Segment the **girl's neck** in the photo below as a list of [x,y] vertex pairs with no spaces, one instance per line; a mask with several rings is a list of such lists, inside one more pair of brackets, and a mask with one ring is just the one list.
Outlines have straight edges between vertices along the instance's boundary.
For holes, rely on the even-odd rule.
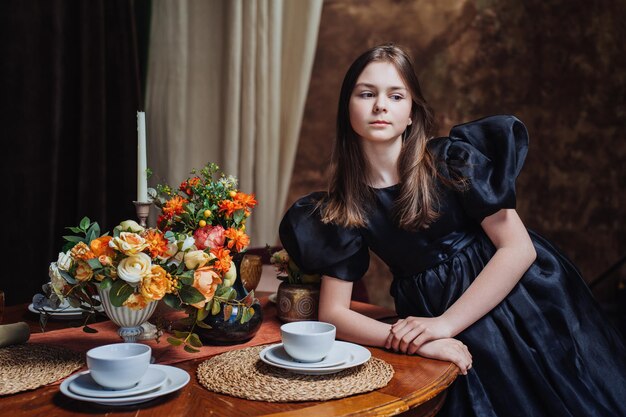
[[369,171],[367,176],[370,186],[374,188],[385,188],[399,183],[398,160],[402,147],[402,140],[400,136],[397,139],[390,142],[380,142],[362,141],[363,150],[369,166]]

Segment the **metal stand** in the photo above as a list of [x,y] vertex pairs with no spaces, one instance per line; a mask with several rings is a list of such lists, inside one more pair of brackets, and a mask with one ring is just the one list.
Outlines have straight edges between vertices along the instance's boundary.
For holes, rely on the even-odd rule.
[[140,226],[145,227],[143,228],[147,227],[147,219],[149,215],[150,209],[151,204],[152,206],[152,202],[145,202],[133,201],[133,202],[136,207],[137,218],[138,218]]

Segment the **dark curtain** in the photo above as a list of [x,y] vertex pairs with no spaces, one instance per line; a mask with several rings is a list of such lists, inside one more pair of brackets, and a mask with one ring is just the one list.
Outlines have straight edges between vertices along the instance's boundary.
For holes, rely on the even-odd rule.
[[2,177],[5,183],[1,207],[4,270],[0,275],[0,287],[5,291],[8,305],[29,301],[49,279],[47,273],[49,262],[55,260],[63,244],[62,235],[68,232],[64,227],[77,225],[84,215],[96,221],[105,229],[110,229],[122,220],[136,217],[132,202],[136,196],[136,112],[141,106],[141,70],[137,41],[135,3],[131,0],[12,0],[0,3],[0,128],[3,146]]

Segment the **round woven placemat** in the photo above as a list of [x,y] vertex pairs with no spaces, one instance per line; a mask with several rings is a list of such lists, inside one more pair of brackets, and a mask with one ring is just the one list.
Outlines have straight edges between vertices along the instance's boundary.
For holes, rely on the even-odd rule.
[[341,398],[352,395],[371,391],[386,386],[393,376],[394,372],[393,367],[384,361],[373,357],[366,363],[334,374],[322,375],[305,375],[293,373],[287,370],[267,365],[259,359],[259,353],[267,346],[256,346],[224,353],[204,361],[198,366],[197,375],[200,384],[212,391],[246,399],[273,402],[318,401]]
[[82,355],[66,349],[54,346],[42,344],[33,344],[27,343],[0,348],[0,395],[11,394],[36,388],[56,381],[69,375],[84,365]]

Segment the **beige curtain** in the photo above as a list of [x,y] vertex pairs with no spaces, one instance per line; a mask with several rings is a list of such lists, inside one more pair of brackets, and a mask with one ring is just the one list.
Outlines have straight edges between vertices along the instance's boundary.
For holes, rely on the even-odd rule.
[[225,173],[238,176],[241,191],[255,193],[259,202],[247,226],[254,246],[276,243],[278,226],[287,195],[316,45],[322,0],[291,1],[287,0],[184,0],[179,1],[155,0],[153,6],[146,100],[148,140],[148,163],[154,173],[151,183],[164,182],[174,185],[186,177],[192,168],[199,168],[209,161],[218,163]]

